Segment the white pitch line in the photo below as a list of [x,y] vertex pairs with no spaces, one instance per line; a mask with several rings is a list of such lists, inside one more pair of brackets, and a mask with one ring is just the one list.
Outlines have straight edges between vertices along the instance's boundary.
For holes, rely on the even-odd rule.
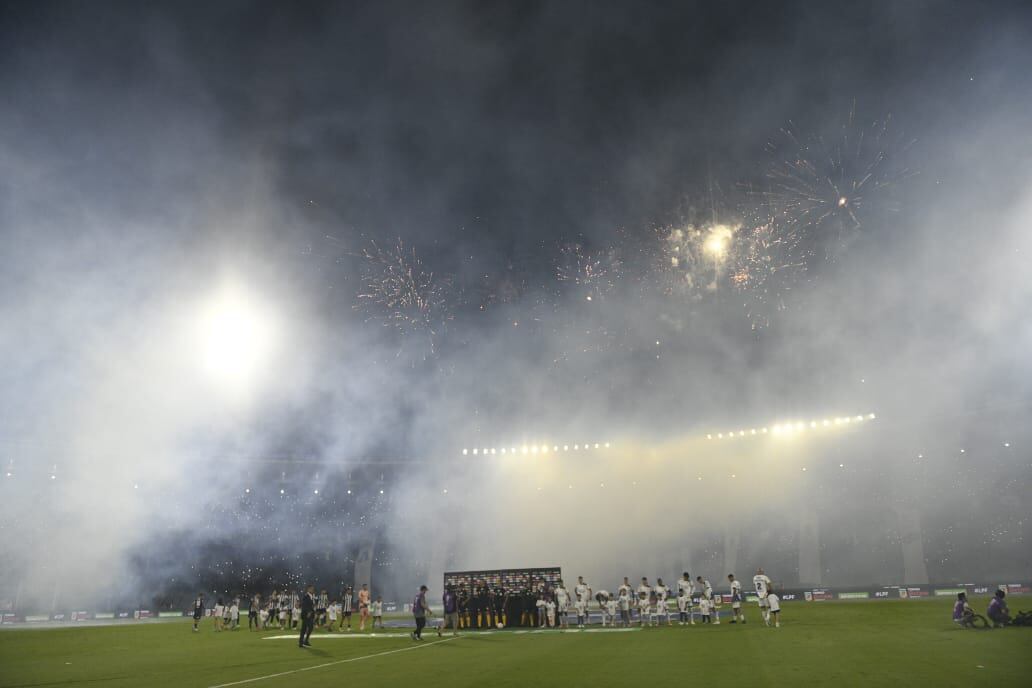
[[278,673],[210,686],[209,688],[225,688],[293,674],[323,668],[340,664],[353,662],[423,648],[457,639],[457,636],[445,639],[398,649],[390,650],[363,656],[345,659]]

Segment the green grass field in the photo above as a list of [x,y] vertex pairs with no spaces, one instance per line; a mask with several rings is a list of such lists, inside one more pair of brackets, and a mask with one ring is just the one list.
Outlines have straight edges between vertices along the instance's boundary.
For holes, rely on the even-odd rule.
[[[694,680],[708,686],[883,685],[969,685],[1024,686],[1032,685],[1032,629],[1016,628],[987,631],[961,630],[949,622],[951,600],[795,603],[784,603],[781,629],[763,627],[755,607],[748,608],[750,624],[646,629],[639,632],[604,633],[566,632],[465,634],[442,643],[432,631],[418,646],[402,631],[387,631],[392,637],[331,639],[316,631],[311,650],[299,650],[295,640],[262,639],[282,632],[213,632],[208,619],[203,632],[191,633],[190,621],[129,623],[103,627],[4,630],[0,634],[0,686],[110,685],[115,686],[210,686],[230,684],[261,686],[356,682],[362,685],[481,686],[628,686],[681,685]],[[1015,597],[1012,609],[1032,607]],[[986,599],[976,599],[973,607],[984,610]]]

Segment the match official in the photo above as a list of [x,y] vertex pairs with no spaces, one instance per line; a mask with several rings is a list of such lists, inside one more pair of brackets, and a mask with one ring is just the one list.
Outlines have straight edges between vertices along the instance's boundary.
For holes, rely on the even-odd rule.
[[306,591],[301,601],[301,620],[299,642],[299,648],[311,647],[310,636],[314,628],[315,620],[315,610],[314,587],[310,585],[306,589]]

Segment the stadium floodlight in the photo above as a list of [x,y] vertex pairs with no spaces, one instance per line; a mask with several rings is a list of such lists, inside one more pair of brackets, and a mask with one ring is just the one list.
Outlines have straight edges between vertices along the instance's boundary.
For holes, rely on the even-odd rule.
[[611,446],[609,442],[607,442],[604,444],[605,448],[610,448],[610,446]]
[[532,445],[531,448],[531,453],[536,454],[538,453],[538,446],[536,445]]
[[568,445],[564,445],[563,448],[564,451],[568,451],[569,450],[569,446]]
[[314,495],[318,495],[320,490],[316,489],[312,491]]
[[477,455],[478,453],[478,449],[476,448],[474,448],[472,453],[474,454],[472,455]]
[[226,285],[200,307],[196,329],[196,340],[203,370],[211,377],[224,384],[245,385],[264,369],[269,358],[277,346],[278,328],[266,307],[244,289],[235,285]]
[[805,467],[802,467],[802,471],[805,472],[807,471],[807,467],[803,466]]
[[599,449],[600,447],[599,443],[595,443],[594,446],[595,449]]
[[748,435],[753,436],[757,435],[772,434],[782,436],[790,436],[796,433],[804,432],[808,429],[814,430],[829,427],[833,425],[839,425],[857,423],[876,418],[875,413],[853,415],[831,418],[788,421],[758,428],[754,427],[747,430],[743,429],[735,431],[712,433],[706,434],[706,440],[730,438],[734,439]]
[[352,493],[353,492],[349,489],[347,489],[346,492],[347,495],[351,495]]
[[245,493],[248,494],[250,493],[250,488],[245,488]]
[[464,448],[462,451],[463,456],[464,455],[468,455],[468,449]]
[[279,492],[281,496],[285,494],[285,490],[281,488]]
[[575,451],[579,450],[579,445],[575,444],[573,448],[574,448]]
[[528,447],[525,445],[524,445],[521,450],[524,455],[528,453]]
[[381,489],[379,490],[379,494],[383,495],[385,490]]

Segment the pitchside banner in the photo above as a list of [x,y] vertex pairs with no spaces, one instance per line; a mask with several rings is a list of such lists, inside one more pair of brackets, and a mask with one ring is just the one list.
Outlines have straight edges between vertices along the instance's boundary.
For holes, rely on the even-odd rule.
[[470,589],[475,586],[485,585],[492,589],[501,588],[506,591],[514,591],[526,589],[535,589],[543,584],[548,587],[555,587],[561,579],[561,568],[557,566],[538,568],[490,570],[451,572],[444,572],[444,586],[453,585],[456,589],[463,587]]

